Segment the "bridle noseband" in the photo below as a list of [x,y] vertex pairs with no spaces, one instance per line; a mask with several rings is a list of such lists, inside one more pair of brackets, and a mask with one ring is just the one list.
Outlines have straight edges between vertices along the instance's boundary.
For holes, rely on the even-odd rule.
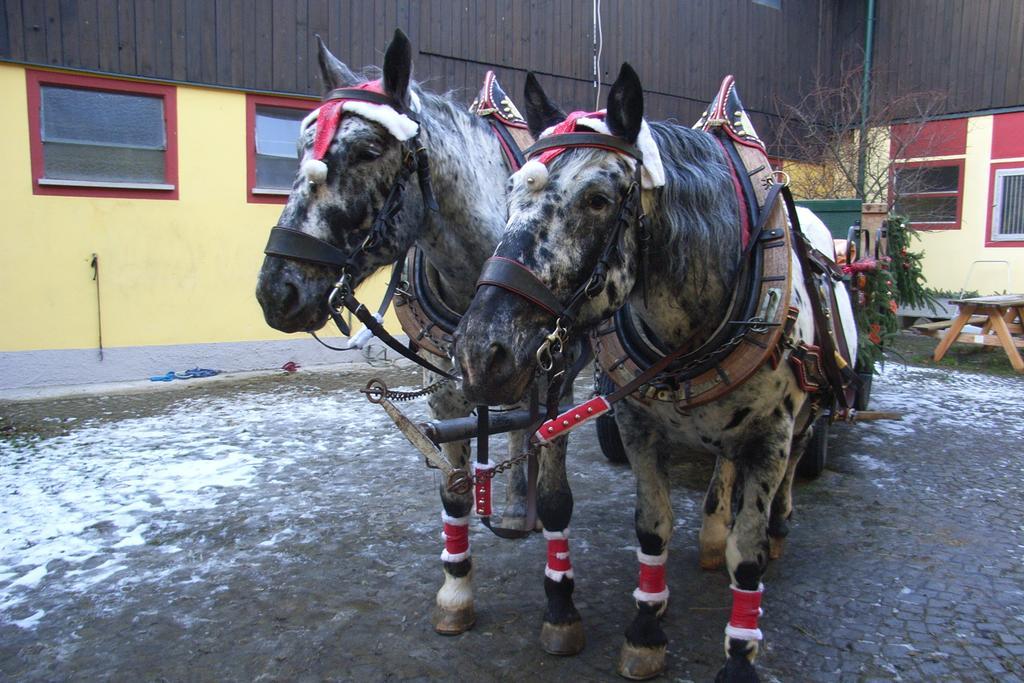
[[[351,330],[338,311],[344,306],[380,339],[395,351],[433,372],[448,378],[453,376],[424,359],[392,337],[368,309],[355,298],[352,273],[358,261],[378,248],[395,228],[395,223],[402,209],[402,201],[409,178],[415,171],[425,207],[431,211],[437,211],[438,207],[432,191],[428,154],[418,140],[422,125],[417,114],[386,94],[358,88],[340,88],[330,91],[322,101],[353,100],[388,106],[418,124],[417,134],[402,142],[403,156],[400,169],[384,201],[374,217],[369,232],[358,248],[349,254],[326,241],[303,232],[279,225],[273,227],[264,251],[267,255],[334,268],[339,276],[323,303],[329,315],[343,335],[350,336]],[[398,260],[377,315],[383,315],[401,280],[404,261]],[[313,337],[329,348],[336,349],[322,342],[314,333]]]
[[528,159],[552,148],[596,148],[627,155],[636,161],[634,178],[619,204],[614,227],[607,235],[600,256],[589,277],[563,304],[546,283],[541,280],[521,261],[495,255],[486,261],[476,287],[494,286],[513,293],[553,316],[555,320],[554,328],[545,338],[536,353],[538,364],[543,371],[550,373],[556,372],[556,366],[563,364],[562,353],[571,338],[579,311],[588,300],[595,298],[604,290],[609,266],[617,250],[621,253],[626,230],[634,221],[638,227],[641,247],[646,254],[647,229],[641,199],[642,154],[636,147],[614,136],[601,133],[564,133],[543,138],[526,150],[525,154]]

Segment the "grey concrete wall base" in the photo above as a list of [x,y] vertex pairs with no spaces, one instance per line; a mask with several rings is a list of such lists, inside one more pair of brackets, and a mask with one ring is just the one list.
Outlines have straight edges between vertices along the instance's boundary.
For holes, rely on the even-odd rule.
[[[295,338],[277,341],[212,343],[204,344],[105,348],[102,360],[97,349],[82,349],[0,352],[0,390],[141,380],[173,370],[180,371],[196,367],[210,368],[228,372],[238,372],[279,368],[290,360],[304,367],[366,360],[363,350],[337,351],[328,350],[311,338]],[[371,357],[378,358],[386,348],[374,341],[366,351]],[[327,339],[333,345],[342,345],[345,340]],[[387,349],[387,358],[398,355]]]

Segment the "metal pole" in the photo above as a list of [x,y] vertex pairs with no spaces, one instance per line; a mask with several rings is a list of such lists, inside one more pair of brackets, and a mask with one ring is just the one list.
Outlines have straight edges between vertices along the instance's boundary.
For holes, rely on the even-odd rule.
[[862,200],[866,200],[865,193],[866,166],[867,160],[867,137],[868,119],[870,111],[869,102],[870,97],[875,15],[875,0],[867,0],[867,19],[865,41],[865,53],[863,65],[863,74],[861,100],[861,110],[860,133],[858,145],[857,193]]
[[99,361],[103,361],[104,357],[103,349],[102,330],[101,302],[100,293],[99,266],[99,259],[97,253],[92,254],[91,266],[94,271],[93,279],[95,283],[97,310],[98,342]]

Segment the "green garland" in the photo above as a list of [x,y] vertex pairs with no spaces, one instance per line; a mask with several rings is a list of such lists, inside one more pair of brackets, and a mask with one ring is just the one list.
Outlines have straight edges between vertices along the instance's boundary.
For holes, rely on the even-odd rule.
[[900,329],[896,306],[921,307],[930,306],[935,300],[926,288],[922,268],[923,252],[913,252],[910,248],[912,240],[921,238],[908,225],[906,217],[892,214],[884,223],[888,236],[888,255],[876,261],[865,259],[857,260],[863,269],[853,273],[852,294],[855,298],[854,306],[859,338],[857,369],[863,372],[873,372],[875,363],[880,360],[885,346],[890,344]]

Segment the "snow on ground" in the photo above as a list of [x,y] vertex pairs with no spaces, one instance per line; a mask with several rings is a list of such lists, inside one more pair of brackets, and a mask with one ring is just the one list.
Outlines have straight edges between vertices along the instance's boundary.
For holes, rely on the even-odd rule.
[[[40,610],[23,619],[12,618],[11,609],[26,613],[32,595],[42,589],[81,592],[129,569],[128,553],[165,525],[173,513],[214,508],[224,494],[258,495],[260,481],[273,481],[295,462],[294,453],[325,452],[343,442],[347,450],[357,452],[368,444],[368,430],[352,431],[350,424],[382,423],[384,413],[355,392],[325,395],[294,388],[274,388],[228,396],[183,399],[154,415],[115,420],[101,418],[78,420],[65,435],[29,437],[0,441],[0,496],[5,501],[0,513],[0,618],[32,629],[44,616]],[[295,435],[299,433],[316,436],[300,442]],[[172,545],[161,548],[166,554],[179,551]]]

